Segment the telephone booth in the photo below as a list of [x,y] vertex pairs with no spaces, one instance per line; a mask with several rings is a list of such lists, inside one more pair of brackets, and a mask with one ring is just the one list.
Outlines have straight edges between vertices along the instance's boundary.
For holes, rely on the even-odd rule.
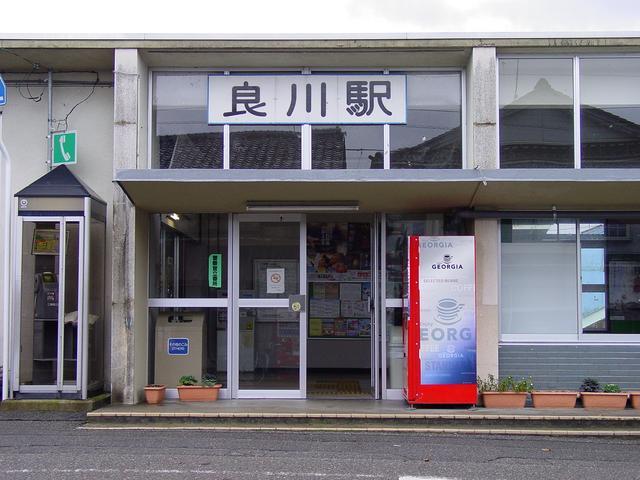
[[10,398],[66,398],[85,399],[92,393],[102,390],[104,375],[104,349],[105,235],[106,204],[63,165],[56,168],[17,193],[18,203],[18,215],[14,240],[13,272],[14,276],[12,313],[10,327],[10,365],[8,394]]

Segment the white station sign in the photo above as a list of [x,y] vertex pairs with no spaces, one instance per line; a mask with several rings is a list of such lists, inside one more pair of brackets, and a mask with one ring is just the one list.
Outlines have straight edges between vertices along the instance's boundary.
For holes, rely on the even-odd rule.
[[406,75],[355,75],[210,75],[208,82],[208,124],[406,124]]

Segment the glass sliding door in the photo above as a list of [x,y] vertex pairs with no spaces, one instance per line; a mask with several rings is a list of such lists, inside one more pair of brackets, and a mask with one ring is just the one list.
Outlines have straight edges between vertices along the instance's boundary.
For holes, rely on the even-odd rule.
[[234,312],[234,363],[235,367],[234,396],[241,398],[304,398],[306,394],[305,376],[306,302],[306,265],[304,261],[306,249],[304,219],[299,215],[239,215],[234,223],[234,281],[235,285]]
[[20,344],[18,369],[19,389],[21,393],[58,392],[78,392],[80,384],[80,334],[79,321],[82,317],[81,287],[83,280],[82,268],[83,246],[81,235],[84,221],[80,218],[33,218],[22,221],[20,272],[18,283],[20,303],[20,322],[18,336]]

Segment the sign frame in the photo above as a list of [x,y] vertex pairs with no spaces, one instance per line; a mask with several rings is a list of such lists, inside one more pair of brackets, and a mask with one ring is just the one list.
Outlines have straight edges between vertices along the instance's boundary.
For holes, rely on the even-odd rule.
[[[190,353],[190,339],[187,337],[169,337],[167,340],[167,354],[170,356],[188,356]],[[172,344],[171,346],[172,341],[186,341],[186,347],[179,347],[182,348],[187,348],[183,353],[172,352]]]
[[[303,125],[307,124],[314,125],[405,125],[407,121],[408,100],[407,95],[407,75],[403,73],[393,73],[385,74],[378,72],[335,73],[329,74],[320,72],[311,74],[281,72],[283,73],[269,74],[255,73],[226,75],[220,74],[209,74],[207,81],[207,125]],[[389,79],[401,77],[403,100],[402,104],[403,112],[401,118],[391,121],[387,118],[382,121],[375,121],[369,118],[357,120],[362,117],[348,117],[348,121],[341,121],[337,118],[317,121],[307,119],[301,120],[287,119],[279,122],[275,117],[261,121],[256,121],[256,116],[252,115],[248,116],[231,117],[223,121],[212,121],[212,82],[216,79],[221,79],[226,82],[232,79],[247,79],[254,78],[273,79],[275,84],[275,79],[289,77],[306,81],[311,80],[318,81],[323,77],[339,78],[344,77],[372,77]],[[276,88],[274,85],[274,95],[270,100],[276,100]],[[261,97],[261,103],[265,100]],[[300,92],[300,96],[304,95]]]
[[[53,167],[61,165],[70,165],[78,163],[77,149],[78,145],[78,138],[77,131],[67,131],[63,132],[58,132],[52,133],[52,141],[51,146],[52,150],[51,155],[51,166]],[[67,151],[64,147],[67,138],[73,138],[73,148],[71,151]],[[62,157],[62,161],[58,160],[61,155]],[[60,148],[56,148],[58,144]]]
[[7,86],[1,74],[0,76],[0,107],[6,106],[7,102]]
[[[406,373],[402,392],[404,397],[409,404],[473,405],[477,403],[477,387],[476,383],[477,363],[477,281],[475,236],[442,236],[428,237],[408,236],[408,308],[405,312],[403,326],[405,365]],[[472,342],[467,342],[466,353],[473,354],[473,380],[462,383],[433,383],[423,382],[424,377],[430,374],[421,371],[425,363],[421,357],[421,346],[425,343],[422,329],[425,325],[421,321],[421,315],[432,310],[424,310],[421,305],[421,300],[431,292],[427,288],[420,270],[421,241],[432,239],[436,241],[454,241],[463,238],[472,241],[472,252],[465,252],[471,254],[472,262],[466,262],[467,266],[471,263],[473,268],[472,281],[472,305],[468,305],[466,315],[473,315]],[[452,315],[457,306],[448,305],[451,311],[438,312],[443,314],[444,322],[435,321],[434,325],[441,323],[445,332],[453,321]],[[458,256],[455,252],[446,251],[444,256],[450,256],[441,263],[445,263]],[[466,285],[461,283],[443,282],[444,285]],[[455,279],[455,267],[450,278]]]

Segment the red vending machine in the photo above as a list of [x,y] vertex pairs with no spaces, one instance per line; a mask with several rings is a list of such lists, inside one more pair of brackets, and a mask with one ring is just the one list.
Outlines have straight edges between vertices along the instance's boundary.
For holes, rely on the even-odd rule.
[[403,394],[408,404],[471,405],[477,403],[476,371],[476,313],[475,280],[475,240],[473,236],[432,236],[426,237],[410,236],[408,252],[408,301],[405,305],[404,328],[403,332],[405,371]]

